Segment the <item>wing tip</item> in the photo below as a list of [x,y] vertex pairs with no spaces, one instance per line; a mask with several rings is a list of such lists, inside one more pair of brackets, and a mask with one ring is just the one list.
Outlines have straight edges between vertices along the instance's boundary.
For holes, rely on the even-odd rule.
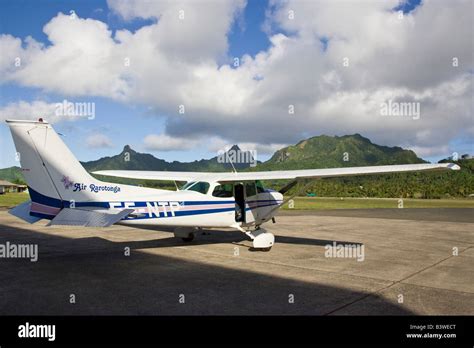
[[447,168],[448,168],[452,170],[460,170],[461,168],[460,166],[454,163],[449,163],[447,164]]

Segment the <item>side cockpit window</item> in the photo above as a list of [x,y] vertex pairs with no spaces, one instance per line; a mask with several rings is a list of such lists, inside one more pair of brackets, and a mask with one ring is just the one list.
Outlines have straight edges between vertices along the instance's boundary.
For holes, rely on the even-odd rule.
[[261,193],[265,192],[265,189],[262,182],[258,180],[257,182],[256,180],[256,185],[257,193]]
[[246,197],[248,198],[256,195],[256,191],[255,182],[247,182],[246,184],[245,182]]
[[222,198],[226,198],[233,197],[233,185],[231,184],[224,184],[220,185],[217,185],[214,189],[212,195],[212,196]]

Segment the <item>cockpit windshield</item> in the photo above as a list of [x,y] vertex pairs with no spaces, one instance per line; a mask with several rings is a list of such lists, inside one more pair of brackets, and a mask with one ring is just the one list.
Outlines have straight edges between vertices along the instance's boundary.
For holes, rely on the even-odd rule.
[[184,185],[181,190],[192,191],[194,191],[199,192],[206,195],[209,189],[210,185],[208,182],[202,182],[192,181],[194,182],[189,182]]

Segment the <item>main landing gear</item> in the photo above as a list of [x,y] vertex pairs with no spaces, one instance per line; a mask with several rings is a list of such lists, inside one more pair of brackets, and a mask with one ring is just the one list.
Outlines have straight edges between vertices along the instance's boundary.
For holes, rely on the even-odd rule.
[[[252,250],[259,251],[263,251],[267,252],[270,251],[275,242],[275,238],[273,234],[268,232],[264,228],[259,227],[253,231],[247,231],[243,230],[240,226],[236,226],[239,230],[245,233],[252,240],[253,244]],[[185,242],[189,242],[193,241],[196,234],[200,229],[196,227],[179,227],[174,230],[174,236],[181,239]]]
[[174,236],[178,238],[180,238],[185,242],[190,242],[194,240],[195,235],[198,230],[198,228],[192,227],[179,227],[174,230]]

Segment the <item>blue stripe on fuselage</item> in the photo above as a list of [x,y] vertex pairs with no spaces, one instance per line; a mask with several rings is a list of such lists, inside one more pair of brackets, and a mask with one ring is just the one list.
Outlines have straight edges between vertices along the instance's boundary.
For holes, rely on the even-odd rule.
[[[30,187],[28,187],[28,191],[30,195],[31,201],[44,205],[52,207],[59,208],[69,207],[71,203],[66,200],[62,200],[46,196],[36,191]],[[75,207],[95,207],[110,208],[110,204],[107,202],[96,202],[93,201],[89,202],[74,202]]]
[[[27,187],[32,201],[47,206],[57,208],[70,207],[70,202],[46,196],[36,191],[30,187]],[[175,217],[184,216],[208,214],[232,211],[236,208],[233,207],[229,208],[222,208],[182,211],[177,210],[173,213]],[[235,203],[235,200],[215,201],[184,201],[174,200],[176,201],[181,203],[185,206],[209,205],[226,204],[230,204]],[[75,207],[87,207],[110,208],[110,202],[93,202],[74,202]],[[130,208],[140,208],[147,207],[147,203],[152,203],[155,201],[120,201],[121,205],[113,207],[118,208],[125,208],[125,203],[134,203]],[[154,218],[173,217],[173,216],[169,210],[166,215],[161,211],[158,217],[154,214],[142,213],[146,216],[141,217],[127,218],[124,219],[145,219]],[[251,201],[249,202],[268,203],[251,208],[247,206],[246,210],[248,210],[279,204],[277,200],[266,200],[261,200]],[[55,215],[44,214],[31,212],[30,215],[40,217],[40,218],[51,219],[55,217]],[[166,200],[166,202],[173,201],[173,200]],[[116,204],[120,202],[112,202]]]
[[30,187],[28,185],[28,191],[32,202],[35,202],[44,205],[51,206],[49,207],[62,208],[63,206],[62,201],[59,199],[52,198],[44,195],[34,190]]
[[173,216],[169,210],[165,216],[163,212],[159,212],[159,216],[155,215],[154,213],[150,215],[149,213],[140,213],[144,215],[145,216],[131,217],[127,217],[123,219],[126,220],[137,220],[163,218],[170,217],[180,217],[184,216],[197,215],[217,213],[232,211],[234,211],[234,208],[223,208],[219,209],[208,209],[189,211],[175,211]]

